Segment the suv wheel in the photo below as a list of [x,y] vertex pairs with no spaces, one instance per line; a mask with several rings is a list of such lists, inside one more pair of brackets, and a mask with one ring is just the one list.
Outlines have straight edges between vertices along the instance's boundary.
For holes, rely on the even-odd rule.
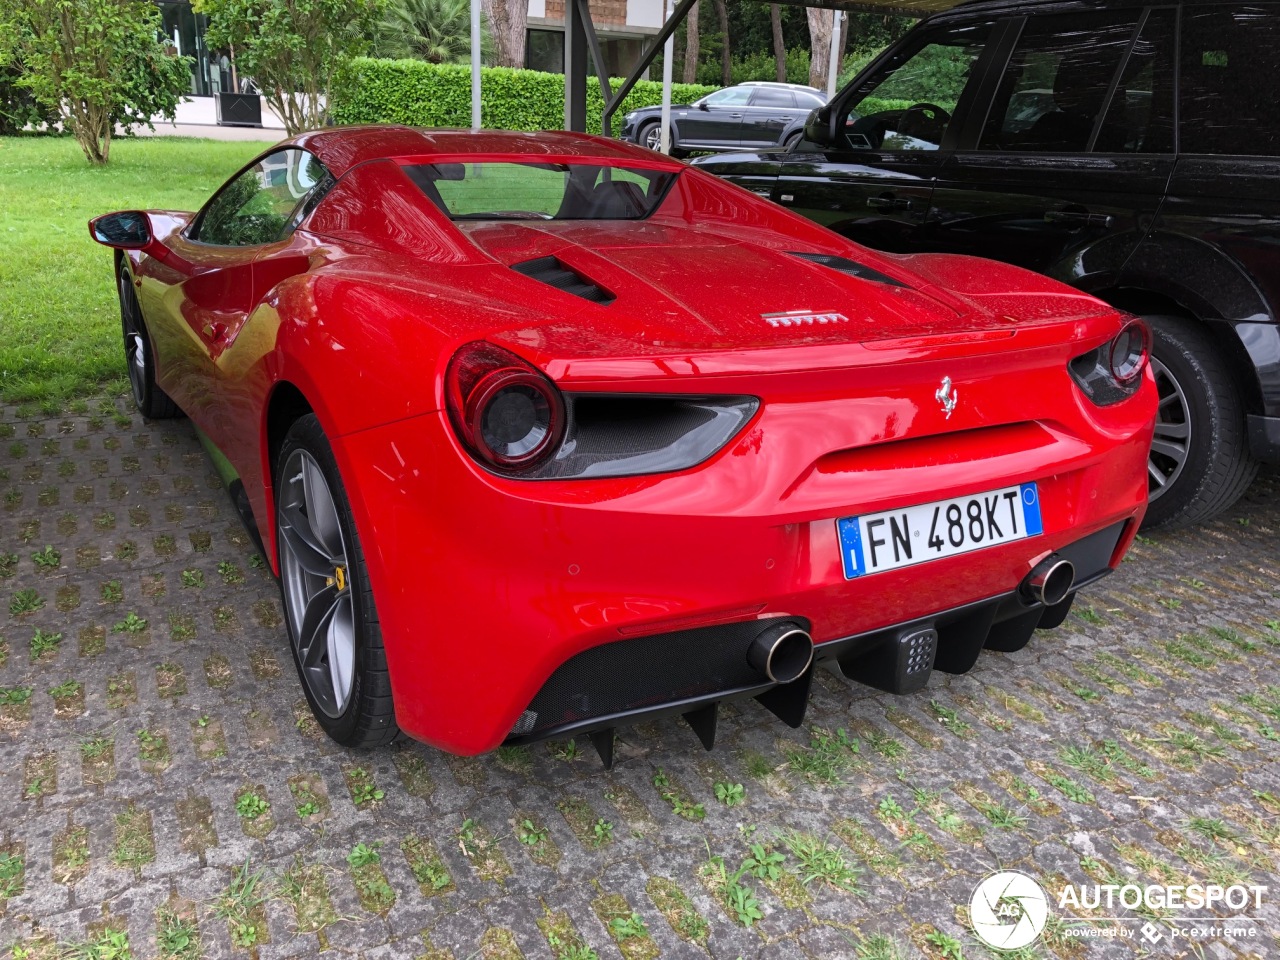
[[1197,322],[1179,315],[1145,316],[1153,332],[1152,369],[1160,399],[1149,465],[1149,489],[1150,503],[1144,526],[1187,526],[1205,521],[1231,506],[1245,491],[1259,469],[1249,452],[1243,403],[1226,366],[1207,331]]

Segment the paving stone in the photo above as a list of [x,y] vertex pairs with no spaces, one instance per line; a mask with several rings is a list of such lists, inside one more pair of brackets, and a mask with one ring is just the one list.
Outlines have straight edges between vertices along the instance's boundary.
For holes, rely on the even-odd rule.
[[[1204,863],[1215,862],[1256,884],[1272,882],[1280,848],[1274,825],[1280,811],[1280,638],[1280,509],[1280,472],[1267,470],[1236,508],[1201,529],[1144,535],[1115,576],[1083,592],[1068,622],[1014,654],[987,653],[968,676],[936,676],[919,695],[893,698],[820,670],[806,727],[791,731],[752,701],[722,710],[716,751],[708,756],[679,719],[623,730],[614,771],[602,772],[587,739],[459,760],[414,743],[353,755],[317,736],[305,719],[277,593],[186,422],[142,422],[121,398],[101,398],[85,412],[31,417],[0,408],[15,435],[0,448],[0,690],[31,688],[26,705],[0,707],[0,848],[23,851],[24,884],[0,911],[0,949],[44,931],[65,944],[83,943],[107,917],[126,928],[135,960],[155,958],[156,909],[174,895],[196,906],[203,958],[245,958],[213,908],[244,864],[263,872],[266,938],[257,957],[417,960],[430,944],[460,959],[494,948],[505,929],[524,958],[556,957],[537,921],[563,913],[602,960],[624,957],[596,906],[615,893],[642,918],[661,957],[850,957],[874,933],[894,938],[903,957],[927,956],[921,931],[938,930],[963,942],[966,957],[985,955],[962,921],[974,884],[997,869],[1017,868],[1043,880],[1088,882],[1098,863],[1140,883],[1150,857],[1189,880],[1206,881]],[[762,880],[747,876],[766,917],[749,929],[730,916],[702,875],[710,856],[722,856],[731,874],[759,842],[784,854],[783,871],[802,869],[779,837],[791,830],[825,840],[858,874],[859,896],[811,880],[791,906]],[[323,870],[335,919],[318,933],[298,932],[295,911],[276,883],[297,862]],[[395,903],[382,917],[361,906],[346,857],[358,843],[376,845]],[[681,938],[649,892],[653,877],[672,879],[707,926],[706,950]],[[131,806],[149,817],[155,856],[135,869],[115,863],[119,815]],[[815,732],[844,729],[858,741],[858,753],[836,754],[829,778],[808,778],[787,756],[809,757]],[[399,845],[410,834],[431,840],[453,885],[426,897]],[[1280,900],[1255,911],[1262,935],[1254,942],[1202,944],[1210,958],[1280,953]],[[459,830],[469,817],[482,827],[511,872],[486,879],[460,847]],[[55,878],[56,844],[71,824],[85,828],[90,860],[66,883]],[[1087,957],[1176,956],[1188,945],[1088,941]],[[560,856],[550,865],[516,837],[521,817],[535,818]],[[262,789],[272,830],[242,819],[235,804],[245,786]],[[80,745],[97,737],[111,740],[114,778],[98,780]],[[345,776],[359,765],[385,797],[356,806]],[[297,777],[319,786],[323,813],[300,818]],[[83,710],[59,707],[49,690],[70,680],[82,684]],[[730,808],[715,798],[716,783],[743,784],[743,802]],[[38,569],[31,555],[49,544],[61,557],[56,571]],[[52,652],[31,657],[35,631],[63,636]],[[26,589],[44,602],[14,615],[7,604]],[[1216,842],[1191,828],[1226,823],[1234,839]],[[138,736],[143,730],[166,739],[163,763]],[[31,760],[48,755],[48,779],[33,785]],[[679,816],[664,790],[705,812]],[[608,843],[594,844],[595,821],[613,824]],[[660,769],[673,787],[654,787]]]

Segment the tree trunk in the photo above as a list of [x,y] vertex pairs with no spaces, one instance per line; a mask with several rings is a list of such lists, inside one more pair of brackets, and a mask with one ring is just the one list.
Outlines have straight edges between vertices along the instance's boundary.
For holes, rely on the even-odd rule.
[[811,51],[809,79],[809,85],[821,90],[826,90],[828,76],[833,23],[833,11],[829,9],[808,7],[806,11],[811,39]]
[[699,24],[700,4],[695,2],[690,10],[685,22],[686,26],[686,41],[682,79],[684,83],[690,84],[696,83],[700,49],[700,33]]
[[782,29],[780,6],[773,2],[770,6],[770,14],[773,50],[776,64],[776,81],[781,82],[787,82],[786,49]]
[[721,55],[722,67],[722,86],[728,86],[732,83],[731,74],[732,61],[727,8],[725,0],[714,0],[721,34],[723,39]]
[[527,20],[527,0],[482,0],[482,6],[489,23],[494,45],[496,65],[507,67],[522,68],[525,64],[525,51]]

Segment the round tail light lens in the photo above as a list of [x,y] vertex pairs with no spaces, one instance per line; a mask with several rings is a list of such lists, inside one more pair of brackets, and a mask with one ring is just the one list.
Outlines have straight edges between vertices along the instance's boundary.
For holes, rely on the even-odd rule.
[[518,471],[538,464],[554,451],[561,437],[565,418],[563,402],[555,385],[537,370],[512,353],[487,343],[478,342],[464,346],[455,354],[448,371],[446,388],[449,413],[460,438],[471,453],[484,463],[504,471]]
[[1119,335],[1110,343],[1109,362],[1110,372],[1117,382],[1121,384],[1131,383],[1141,375],[1146,364],[1150,347],[1150,332],[1141,320],[1136,318],[1123,328]]

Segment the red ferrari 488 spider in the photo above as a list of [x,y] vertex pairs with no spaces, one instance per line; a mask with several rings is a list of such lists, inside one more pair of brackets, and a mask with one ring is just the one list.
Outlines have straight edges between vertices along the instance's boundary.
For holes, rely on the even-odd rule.
[[846,676],[895,692],[918,690],[933,670],[968,671],[984,647],[1013,651],[1066,616],[1076,591],[1118,564],[1142,520],[1155,401],[1143,324],[1057,282],[1004,265],[961,256],[874,254],[735,186],[646,150],[582,135],[345,128],[303,135],[274,147],[230,179],[198,213],[128,210],[92,221],[92,236],[113,249],[133,397],[145,417],[189,415],[280,578],[289,633],[304,690],[320,724],[340,744],[369,746],[404,733],[459,754],[552,736],[589,734],[609,763],[615,727],[641,718],[682,715],[710,747],[718,702],[751,696],[791,725],[801,723],[817,662],[834,660]]

